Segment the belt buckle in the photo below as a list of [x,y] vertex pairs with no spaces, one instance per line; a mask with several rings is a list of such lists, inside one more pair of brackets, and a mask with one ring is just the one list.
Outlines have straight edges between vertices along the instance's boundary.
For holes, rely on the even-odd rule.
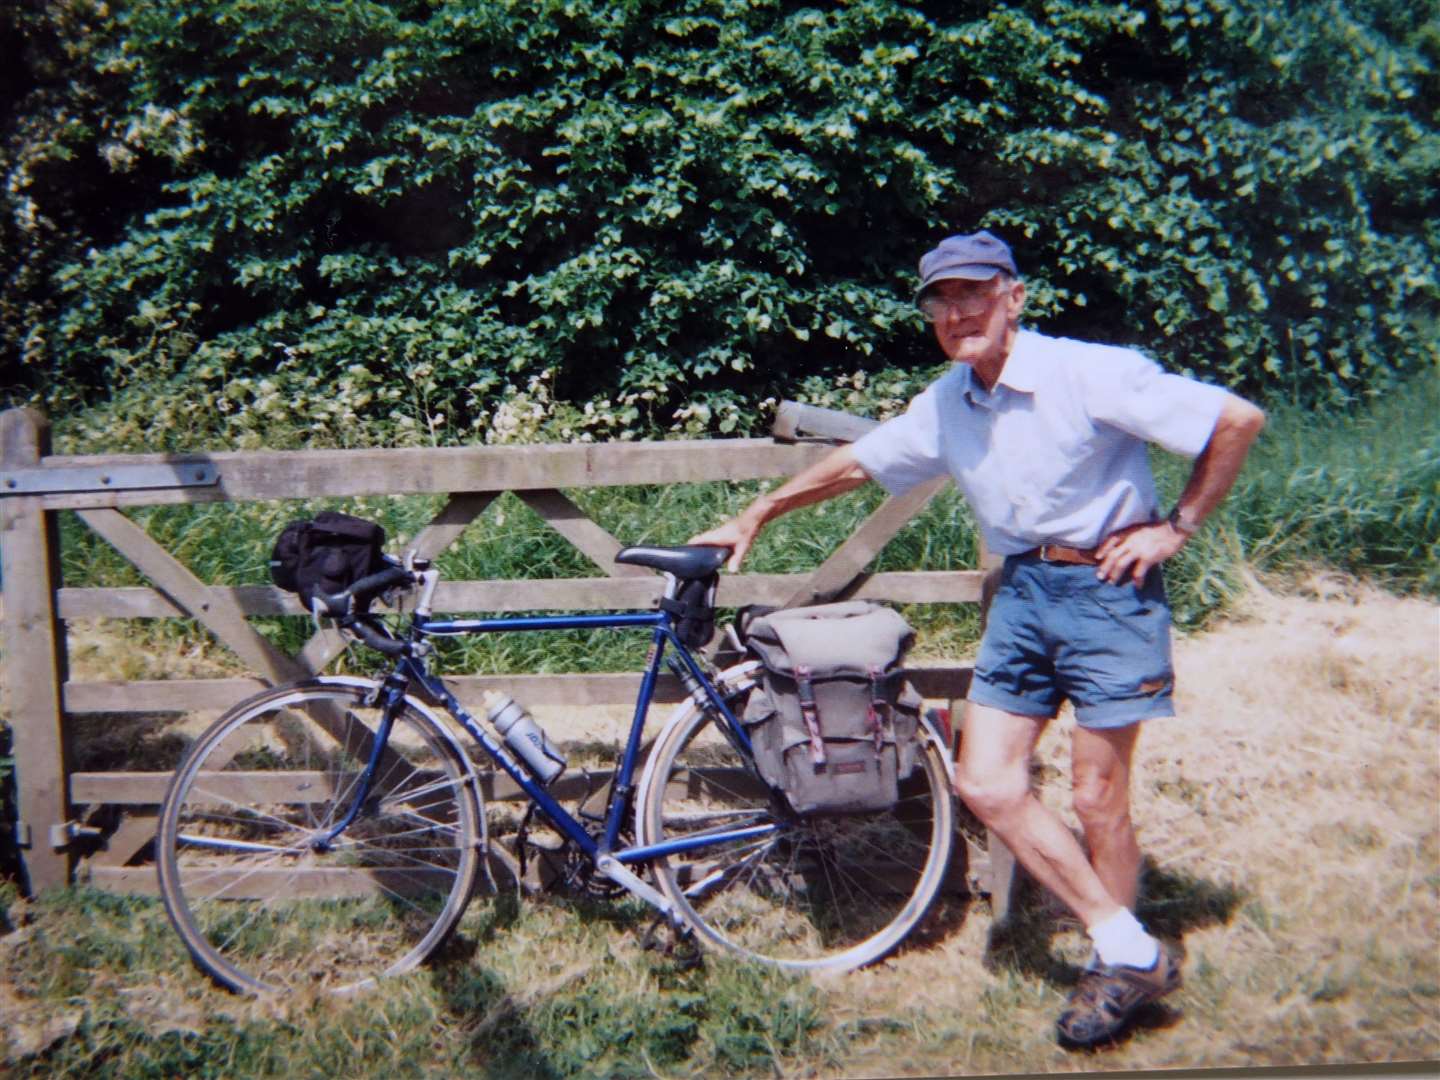
[[1057,545],[1049,544],[1043,544],[1038,547],[1039,558],[1042,562],[1049,563],[1056,563],[1061,560],[1051,558],[1049,553]]

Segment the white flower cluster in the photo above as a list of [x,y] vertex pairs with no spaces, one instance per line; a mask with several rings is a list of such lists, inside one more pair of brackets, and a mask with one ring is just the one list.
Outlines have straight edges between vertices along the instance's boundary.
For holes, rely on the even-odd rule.
[[180,111],[147,104],[140,115],[132,118],[118,138],[102,145],[100,151],[113,171],[122,173],[131,170],[138,162],[140,152],[152,152],[168,158],[178,165],[205,146],[202,140],[198,137],[190,120]]
[[[501,402],[490,415],[484,441],[491,444],[508,444],[537,442],[547,419],[552,415],[554,405],[549,384],[554,375],[554,369],[547,369],[529,379],[525,390],[516,392],[510,387],[511,395]],[[479,417],[476,422],[483,425],[484,419]]]

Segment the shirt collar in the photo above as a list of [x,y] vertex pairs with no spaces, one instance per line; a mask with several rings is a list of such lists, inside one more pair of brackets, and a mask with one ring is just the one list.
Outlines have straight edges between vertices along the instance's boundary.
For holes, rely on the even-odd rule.
[[1018,330],[1009,355],[993,390],[987,391],[974,375],[973,369],[968,365],[957,365],[963,369],[959,374],[963,395],[973,404],[986,404],[1000,386],[1022,393],[1033,394],[1037,388],[1043,375],[1040,351],[1036,348],[1038,335],[1031,331]]
[[1017,391],[1034,394],[1040,383],[1043,375],[1040,352],[1037,348],[1037,335],[1030,331],[1021,329],[1017,332],[1010,354],[997,382]]

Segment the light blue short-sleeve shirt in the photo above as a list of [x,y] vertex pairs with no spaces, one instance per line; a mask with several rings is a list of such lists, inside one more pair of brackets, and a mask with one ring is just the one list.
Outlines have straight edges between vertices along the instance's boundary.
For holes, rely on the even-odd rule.
[[968,500],[989,550],[1000,555],[1019,554],[1046,542],[1091,549],[1117,529],[1158,518],[1157,498],[1146,452],[1147,442],[1192,459],[1205,449],[1227,394],[1225,390],[1166,372],[1136,350],[1050,337],[1021,329],[995,387],[988,392],[966,364],[958,364],[914,399],[906,412],[866,434],[852,446],[858,462],[870,477],[895,495],[936,476],[950,475]]

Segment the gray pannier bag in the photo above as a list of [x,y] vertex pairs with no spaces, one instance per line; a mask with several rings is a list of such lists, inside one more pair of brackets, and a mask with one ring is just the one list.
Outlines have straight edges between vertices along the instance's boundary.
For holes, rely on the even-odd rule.
[[795,812],[802,814],[867,812],[892,807],[898,802],[898,784],[909,776],[917,761],[919,717],[923,701],[905,680],[900,663],[915,635],[897,612],[874,602],[855,601],[774,611],[751,619],[745,629],[747,646],[763,663],[761,684],[750,696],[742,715],[762,778],[783,792]]

